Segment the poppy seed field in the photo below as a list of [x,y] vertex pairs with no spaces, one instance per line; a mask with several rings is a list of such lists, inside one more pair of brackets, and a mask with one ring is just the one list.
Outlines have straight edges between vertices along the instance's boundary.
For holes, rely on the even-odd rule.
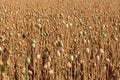
[[0,0],[0,80],[120,80],[120,0]]

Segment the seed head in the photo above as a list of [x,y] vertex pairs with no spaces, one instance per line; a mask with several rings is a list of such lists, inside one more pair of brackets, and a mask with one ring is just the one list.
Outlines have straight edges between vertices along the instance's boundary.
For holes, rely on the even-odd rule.
[[104,54],[104,50],[102,49],[100,49],[100,53],[103,54]]
[[59,50],[57,50],[57,55],[59,58],[61,54]]
[[90,53],[90,49],[88,48],[86,48],[86,53]]
[[70,55],[70,61],[73,61],[74,59],[73,55]]
[[28,70],[28,74],[31,75],[33,74],[31,70]]
[[37,59],[40,59],[41,55],[39,54],[37,54]]
[[68,69],[69,68],[73,67],[72,66],[72,65],[69,61],[67,64]]
[[55,72],[52,70],[53,69],[49,70],[49,74],[51,75]]
[[44,69],[47,69],[47,64],[45,64],[44,67]]
[[30,58],[26,58],[25,61],[26,64],[30,64]]

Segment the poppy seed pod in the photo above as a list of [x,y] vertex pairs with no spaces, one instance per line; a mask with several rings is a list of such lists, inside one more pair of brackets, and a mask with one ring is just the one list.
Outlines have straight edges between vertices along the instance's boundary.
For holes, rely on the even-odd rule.
[[44,69],[48,69],[46,68],[48,67],[46,63],[44,66]]
[[31,75],[33,74],[31,70],[28,70],[28,74]]
[[86,48],[86,53],[90,53],[90,49],[88,48]]
[[55,72],[53,70],[49,70],[49,74],[51,75]]
[[71,60],[69,61],[73,61],[74,59],[73,55],[70,55],[69,59]]
[[26,58],[25,61],[26,64],[30,64],[30,58]]
[[31,40],[31,42],[33,45],[36,41],[35,40]]
[[41,55],[39,54],[37,54],[37,59],[40,59]]
[[57,50],[57,55],[59,58],[61,54],[59,50]]
[[73,67],[72,66],[72,65],[69,61],[67,64],[68,69],[69,68]]
[[41,24],[36,24],[35,26],[39,29],[42,27]]
[[104,54],[104,50],[102,49],[100,49],[100,53],[103,54]]
[[3,41],[4,41],[5,37],[4,39],[4,36],[0,36],[0,40]]
[[33,48],[35,48],[35,44],[33,42],[32,47]]

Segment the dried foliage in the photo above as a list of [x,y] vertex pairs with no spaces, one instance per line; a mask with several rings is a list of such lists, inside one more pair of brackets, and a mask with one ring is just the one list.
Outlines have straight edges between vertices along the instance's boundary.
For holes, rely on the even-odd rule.
[[120,74],[120,2],[115,0],[0,0],[0,73],[0,80],[119,80]]

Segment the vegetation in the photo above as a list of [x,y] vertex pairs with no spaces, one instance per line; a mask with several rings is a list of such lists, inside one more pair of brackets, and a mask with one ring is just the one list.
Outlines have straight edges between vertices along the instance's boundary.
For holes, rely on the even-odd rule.
[[17,1],[11,0],[1,0],[0,3],[0,80],[120,80],[120,2],[113,0],[15,0]]

